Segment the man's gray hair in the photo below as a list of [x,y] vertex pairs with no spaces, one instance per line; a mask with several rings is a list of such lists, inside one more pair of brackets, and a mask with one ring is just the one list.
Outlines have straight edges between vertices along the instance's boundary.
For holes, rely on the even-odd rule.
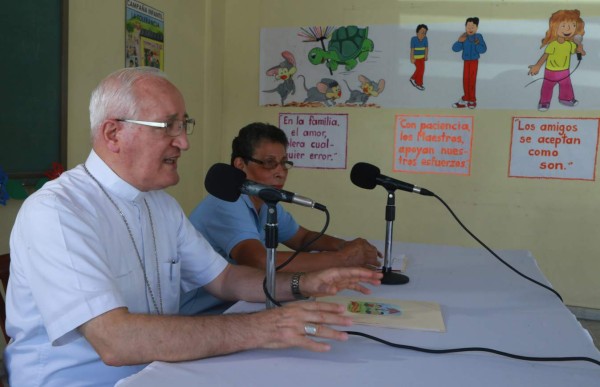
[[136,115],[139,105],[139,101],[135,93],[134,84],[142,79],[157,78],[167,79],[166,75],[158,69],[151,67],[134,67],[121,69],[112,73],[102,80],[92,93],[89,104],[91,136],[93,141],[101,124],[107,119],[119,118],[124,119],[138,118]]

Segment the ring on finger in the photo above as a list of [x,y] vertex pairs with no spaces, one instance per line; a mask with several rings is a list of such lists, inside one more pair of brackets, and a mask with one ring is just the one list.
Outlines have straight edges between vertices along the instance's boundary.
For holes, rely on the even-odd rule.
[[306,323],[304,326],[304,330],[305,334],[311,336],[315,336],[317,333],[318,328],[317,325],[309,323]]

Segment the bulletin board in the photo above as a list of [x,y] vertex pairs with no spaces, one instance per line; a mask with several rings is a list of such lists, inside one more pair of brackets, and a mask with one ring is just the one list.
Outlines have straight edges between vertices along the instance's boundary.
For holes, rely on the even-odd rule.
[[40,177],[56,163],[66,164],[66,80],[68,12],[67,0],[23,0],[5,2],[0,13],[0,24],[4,28],[1,36],[3,55],[0,88],[0,130],[2,134],[0,142],[0,165],[11,179]]

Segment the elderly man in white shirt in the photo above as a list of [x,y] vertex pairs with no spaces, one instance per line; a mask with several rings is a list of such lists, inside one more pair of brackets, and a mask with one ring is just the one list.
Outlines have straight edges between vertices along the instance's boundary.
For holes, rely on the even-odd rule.
[[[103,80],[92,94],[90,109],[93,149],[85,163],[63,174],[29,197],[20,210],[10,238],[11,271],[7,295],[7,332],[11,338],[5,354],[10,383],[16,386],[112,385],[120,379],[136,372],[152,361],[181,361],[225,354],[252,348],[280,348],[296,346],[315,351],[328,351],[330,343],[312,337],[345,340],[348,335],[327,326],[351,324],[339,305],[316,302],[298,302],[252,314],[190,317],[177,315],[180,293],[199,287],[224,300],[264,301],[261,270],[239,265],[232,266],[216,253],[190,223],[176,201],[161,189],[178,183],[177,163],[181,153],[189,148],[188,137],[195,123],[187,114],[182,93],[156,69],[130,68],[117,71]],[[290,273],[278,274],[276,292],[280,298],[290,300],[296,297],[334,294],[343,288],[369,293],[362,283],[378,284],[381,274],[360,268],[347,268],[308,273],[302,276]]]

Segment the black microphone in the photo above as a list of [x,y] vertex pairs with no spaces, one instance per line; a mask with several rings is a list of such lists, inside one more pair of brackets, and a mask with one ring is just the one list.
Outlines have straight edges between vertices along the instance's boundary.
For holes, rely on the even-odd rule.
[[[582,44],[583,36],[578,34],[573,37],[574,44],[575,43],[576,43],[578,47]],[[582,55],[579,51],[577,54],[577,58],[579,62],[580,61],[582,60]]]
[[416,193],[427,196],[434,196],[434,193],[426,189],[418,187],[412,184],[408,183],[380,174],[380,169],[373,165],[363,162],[359,162],[354,165],[351,171],[351,181],[357,186],[366,189],[373,189],[376,185],[380,185],[389,190],[393,190],[398,189],[409,192]]
[[306,197],[270,186],[254,182],[246,179],[246,174],[241,170],[230,165],[222,163],[217,163],[210,168],[205,178],[205,187],[208,192],[219,199],[232,202],[236,201],[242,193],[252,196],[257,196],[265,201],[274,202],[283,201],[317,209],[324,211],[327,207]]

